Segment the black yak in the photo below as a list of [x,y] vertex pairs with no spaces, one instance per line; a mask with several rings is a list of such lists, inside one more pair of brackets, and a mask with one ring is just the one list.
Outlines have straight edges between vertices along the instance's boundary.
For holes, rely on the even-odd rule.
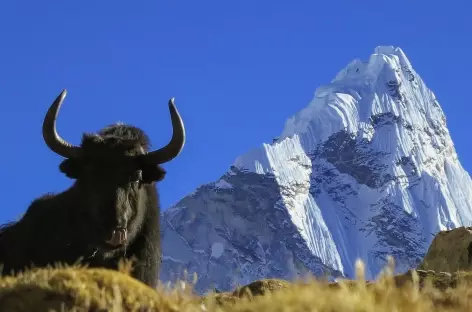
[[169,106],[173,128],[173,137],[167,146],[154,151],[149,151],[150,143],[147,135],[137,127],[121,124],[117,124],[106,127],[95,134],[83,134],[81,145],[75,146],[65,141],[56,131],[56,117],[66,94],[65,89],[51,105],[44,119],[42,131],[45,142],[52,151],[65,158],[59,166],[60,171],[70,178],[75,179],[73,186],[58,194],[47,194],[33,201],[19,221],[6,224],[0,229],[0,265],[3,265],[3,275],[14,274],[30,267],[44,267],[58,263],[67,264],[81,263],[89,267],[102,267],[116,270],[121,259],[134,259],[132,275],[137,279],[152,287],[157,286],[161,252],[160,248],[159,219],[160,209],[156,183],[164,178],[165,172],[160,166],[176,157],[183,148],[185,141],[185,129],[180,116],[171,98]]

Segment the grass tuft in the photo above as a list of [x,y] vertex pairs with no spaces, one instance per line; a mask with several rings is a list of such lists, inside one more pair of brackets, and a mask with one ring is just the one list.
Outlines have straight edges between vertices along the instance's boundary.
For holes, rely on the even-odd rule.
[[335,283],[316,279],[312,277],[303,281],[291,282],[274,279],[261,280],[225,293],[210,293],[203,297],[196,296],[192,291],[192,283],[179,282],[172,287],[161,285],[156,289],[152,289],[129,276],[132,267],[130,263],[120,263],[120,272],[82,267],[59,267],[29,270],[15,277],[5,277],[0,279],[0,311],[24,312],[29,311],[111,311],[115,312],[128,311],[193,312],[197,311],[208,312],[212,311],[257,312],[328,311],[332,312],[343,311],[383,312],[390,311],[403,312],[472,311],[472,273],[464,271],[452,274],[417,270],[413,270],[401,275],[393,276],[394,259],[390,259],[388,265],[376,281],[365,281],[365,268],[362,262],[356,261],[356,280],[340,280]]

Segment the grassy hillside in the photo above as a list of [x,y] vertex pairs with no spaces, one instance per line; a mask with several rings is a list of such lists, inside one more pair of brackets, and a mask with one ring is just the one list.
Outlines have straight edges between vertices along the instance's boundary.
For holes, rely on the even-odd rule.
[[77,267],[65,268],[35,269],[15,277],[0,278],[0,311],[161,311],[165,312],[190,311],[243,311],[247,312],[280,311],[374,311],[378,312],[389,311],[429,312],[438,311],[472,311],[472,277],[466,271],[453,274],[415,271],[399,276],[392,276],[388,268],[377,281],[366,283],[363,279],[363,264],[357,263],[358,278],[354,281],[341,281],[335,284],[313,279],[308,281],[292,283],[278,280],[268,280],[258,281],[229,293],[212,293],[204,297],[193,295],[189,284],[178,283],[172,290],[160,287],[157,291],[146,286],[128,276],[129,266],[123,266],[121,272]]

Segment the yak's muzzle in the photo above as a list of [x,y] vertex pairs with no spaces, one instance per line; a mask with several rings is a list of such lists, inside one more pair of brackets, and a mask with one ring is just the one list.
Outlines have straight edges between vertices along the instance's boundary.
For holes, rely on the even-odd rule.
[[116,247],[121,246],[125,244],[127,240],[127,231],[125,228],[121,228],[119,229],[115,229],[112,234],[110,239],[106,241],[106,243],[114,247]]

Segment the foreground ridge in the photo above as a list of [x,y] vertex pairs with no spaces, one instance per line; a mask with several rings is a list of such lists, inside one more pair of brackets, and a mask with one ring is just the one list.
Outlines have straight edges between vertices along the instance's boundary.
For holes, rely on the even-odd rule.
[[325,311],[467,311],[472,303],[469,293],[471,281],[471,274],[466,272],[455,274],[436,274],[425,271],[413,271],[401,276],[393,276],[388,268],[376,282],[366,283],[363,276],[363,262],[357,262],[357,280],[334,283],[312,279],[304,282],[291,283],[281,280],[262,280],[238,289],[231,293],[210,293],[203,297],[192,294],[190,284],[180,283],[178,288],[169,289],[162,287],[155,290],[131,278],[128,273],[102,269],[91,269],[74,267],[41,269],[28,271],[16,277],[0,278],[0,310],[21,312],[38,311],[158,311],[162,312],[195,311]]

